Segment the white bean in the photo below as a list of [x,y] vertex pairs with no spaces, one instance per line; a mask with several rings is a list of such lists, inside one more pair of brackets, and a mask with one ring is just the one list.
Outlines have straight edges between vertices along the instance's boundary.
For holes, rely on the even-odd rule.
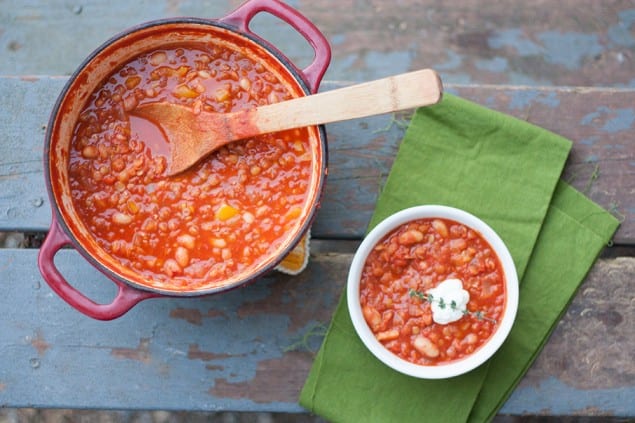
[[243,212],[243,219],[245,222],[250,224],[254,222],[255,220],[255,218],[253,214],[249,212],[245,212],[244,214]]
[[439,350],[437,346],[428,338],[422,335],[420,335],[415,338],[414,342],[414,346],[417,351],[429,358],[436,358],[439,354]]
[[213,247],[220,248],[224,248],[227,246],[227,242],[223,239],[221,238],[214,238],[211,240],[211,244]]
[[175,259],[179,266],[183,268],[187,267],[188,263],[189,265],[190,258],[188,250],[186,248],[179,246],[176,250],[175,255]]
[[170,277],[182,273],[182,269],[177,262],[173,259],[168,259],[164,262],[163,269],[164,273]]
[[195,238],[191,235],[187,234],[183,234],[177,237],[177,242],[179,245],[191,250],[194,249],[195,245]]
[[119,212],[117,212],[113,214],[112,219],[113,223],[119,224],[122,225],[126,225],[132,222],[133,218],[129,215]]
[[399,331],[396,329],[391,329],[386,331],[380,332],[376,335],[377,340],[381,342],[384,341],[388,341],[396,339],[399,337]]
[[411,229],[399,235],[399,243],[403,245],[411,245],[418,242],[422,241],[424,237],[423,233],[415,229]]
[[232,258],[232,253],[230,249],[228,248],[223,248],[221,251],[221,256],[223,260],[228,260]]
[[478,339],[476,335],[472,333],[469,334],[462,340],[469,345],[473,345],[477,343]]
[[436,219],[432,221],[432,225],[436,232],[443,237],[446,238],[448,237],[448,229],[446,225],[443,221]]

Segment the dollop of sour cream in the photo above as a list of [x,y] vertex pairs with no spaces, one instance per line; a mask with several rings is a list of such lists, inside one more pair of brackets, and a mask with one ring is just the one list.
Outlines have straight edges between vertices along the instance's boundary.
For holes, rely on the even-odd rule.
[[467,304],[470,298],[469,292],[463,289],[462,281],[458,279],[447,279],[434,288],[425,292],[432,296],[431,307],[433,314],[433,319],[436,323],[443,324],[447,324],[461,319],[467,310]]

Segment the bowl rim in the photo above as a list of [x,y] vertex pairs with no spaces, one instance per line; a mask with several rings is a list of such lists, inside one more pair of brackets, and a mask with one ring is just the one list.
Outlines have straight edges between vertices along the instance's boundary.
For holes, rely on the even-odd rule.
[[[441,205],[420,205],[404,209],[389,216],[376,225],[365,237],[355,253],[349,271],[346,290],[349,314],[357,334],[368,349],[375,357],[388,366],[401,373],[418,378],[427,379],[440,379],[453,377],[469,372],[487,361],[501,346],[511,331],[517,312],[519,296],[518,276],[512,257],[507,247],[498,234],[488,225],[478,217],[462,209]],[[492,247],[500,259],[505,277],[507,295],[505,312],[498,328],[490,339],[476,351],[467,357],[444,364],[432,366],[417,365],[399,357],[388,350],[377,340],[365,321],[359,300],[359,285],[362,270],[368,255],[375,245],[388,233],[404,223],[421,218],[433,218],[437,217],[457,221],[479,232]]]

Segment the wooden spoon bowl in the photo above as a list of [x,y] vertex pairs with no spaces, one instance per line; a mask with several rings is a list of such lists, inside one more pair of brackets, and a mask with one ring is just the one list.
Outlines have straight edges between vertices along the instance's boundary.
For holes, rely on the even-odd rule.
[[250,109],[227,113],[214,113],[201,110],[197,111],[189,107],[165,102],[146,103],[137,107],[131,114],[150,120],[162,129],[170,147],[169,151],[167,175],[173,175],[184,171],[215,150],[231,142],[248,138],[263,134],[301,127],[330,123],[431,105],[441,101],[443,91],[441,79],[436,72],[430,69],[424,69],[321,93]]

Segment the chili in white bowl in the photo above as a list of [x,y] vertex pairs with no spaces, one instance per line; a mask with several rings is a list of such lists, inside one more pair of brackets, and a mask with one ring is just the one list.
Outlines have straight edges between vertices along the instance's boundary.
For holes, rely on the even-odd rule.
[[516,316],[519,295],[517,273],[511,256],[505,244],[492,228],[475,216],[462,210],[446,206],[426,205],[405,209],[390,216],[378,224],[365,238],[354,256],[348,276],[347,297],[349,312],[356,331],[367,348],[382,362],[401,373],[420,378],[431,379],[449,378],[465,373],[481,365],[497,351],[509,334]]

